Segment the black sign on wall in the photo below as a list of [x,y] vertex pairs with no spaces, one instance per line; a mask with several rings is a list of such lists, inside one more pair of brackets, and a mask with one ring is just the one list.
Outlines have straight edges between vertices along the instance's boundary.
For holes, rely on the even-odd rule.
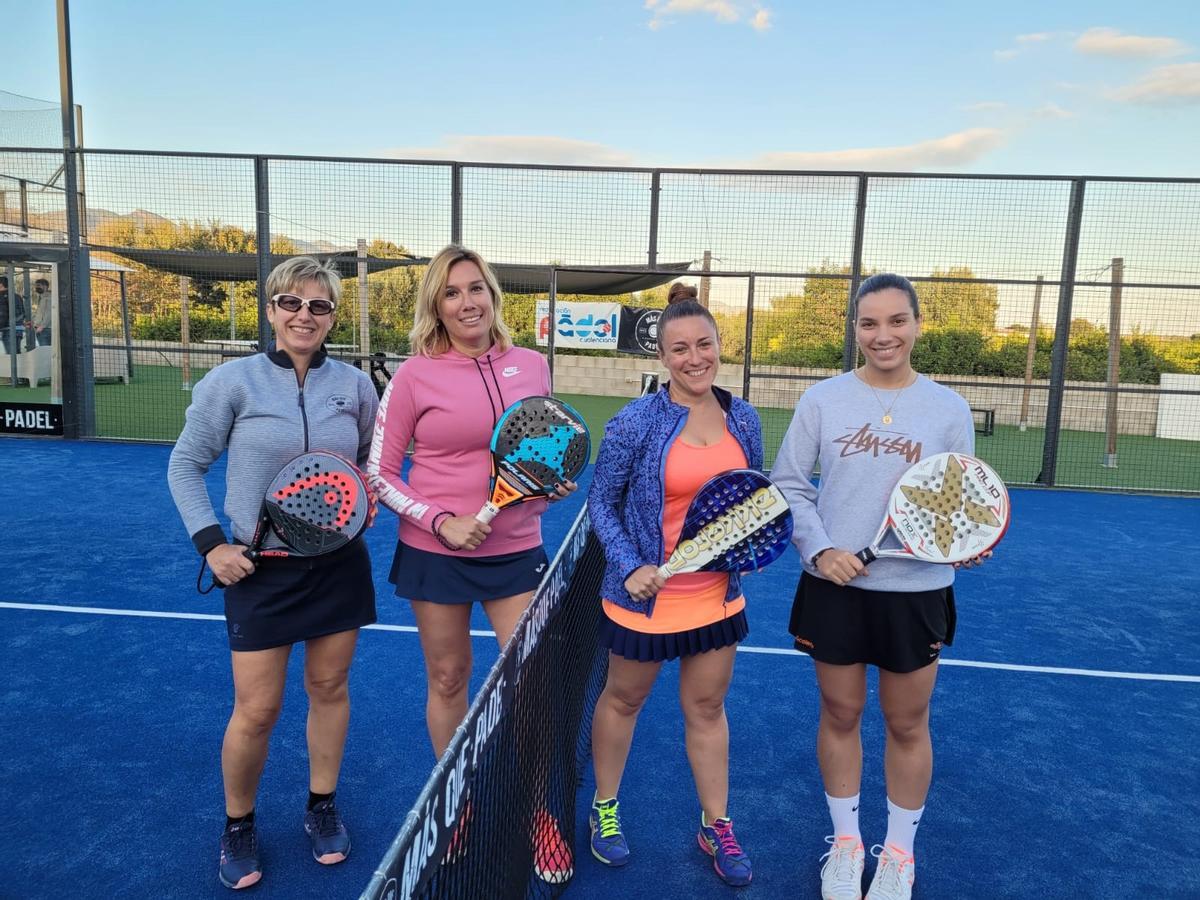
[[649,356],[656,356],[658,351],[657,328],[662,309],[653,308],[622,307],[620,324],[618,334],[618,351]]
[[62,405],[41,403],[7,403],[0,403],[0,434],[14,434],[44,436],[62,436],[64,432],[63,423]]

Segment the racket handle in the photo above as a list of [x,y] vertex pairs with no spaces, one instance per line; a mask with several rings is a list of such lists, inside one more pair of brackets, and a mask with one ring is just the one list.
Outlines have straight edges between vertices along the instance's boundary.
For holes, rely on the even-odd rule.
[[500,510],[497,506],[490,502],[487,502],[476,515],[475,519],[484,524],[489,524],[496,516]]
[[657,568],[657,573],[661,578],[666,579],[670,578],[673,574],[666,564],[665,564]]
[[878,558],[869,546],[855,554],[855,557],[861,561],[864,565],[868,565]]

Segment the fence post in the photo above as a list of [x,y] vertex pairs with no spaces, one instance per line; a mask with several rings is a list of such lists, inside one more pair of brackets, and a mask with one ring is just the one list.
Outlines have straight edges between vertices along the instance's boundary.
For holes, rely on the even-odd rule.
[[755,276],[752,272],[748,277],[747,307],[743,365],[743,399],[750,402],[751,367],[752,359],[753,318],[755,301]]
[[660,180],[661,173],[656,169],[651,176],[650,220],[649,225],[648,248],[648,267],[652,269],[657,266],[657,249],[659,218]]
[[851,265],[851,277],[848,294],[844,338],[843,371],[847,372],[855,368],[856,358],[853,306],[853,301],[862,280],[862,253],[865,229],[865,219],[867,204],[868,180],[867,175],[858,175],[856,206]]
[[451,229],[450,242],[460,246],[462,242],[462,165],[456,162],[451,165]]
[[64,438],[90,437],[94,432],[94,388],[90,320],[90,288],[86,253],[81,246],[81,227],[77,170],[78,152],[72,73],[69,0],[56,0],[60,82],[60,100],[63,146],[64,198],[66,216],[68,291],[61,297],[55,340],[75,352],[61,355]]
[[[551,267],[549,275],[548,294],[548,321],[547,344],[547,360],[552,389],[554,382],[555,345],[556,323],[557,273],[557,267]],[[536,331],[538,324],[536,320],[536,303],[535,306],[535,345],[536,343]]]
[[360,237],[357,241],[357,280],[359,308],[358,312],[359,316],[360,352],[363,356],[370,357],[371,353],[369,313],[369,290],[368,277],[367,241]]
[[1019,429],[1022,433],[1027,430],[1031,389],[1035,359],[1041,298],[1043,289],[1044,275],[1038,275],[1036,281],[1030,330],[1028,343],[1024,385],[1019,425]]
[[1113,258],[1111,262],[1112,274],[1112,284],[1110,290],[1110,307],[1108,369],[1108,390],[1106,406],[1106,453],[1102,463],[1105,468],[1117,468],[1118,399],[1120,355],[1121,347],[1121,310],[1123,271],[1123,258]]
[[1056,482],[1057,451],[1060,434],[1063,397],[1065,383],[1073,300],[1086,182],[1082,179],[1074,179],[1072,183],[1065,237],[1054,345],[1052,350],[1042,466],[1035,483],[1052,487]]
[[258,319],[258,350],[265,353],[270,344],[270,325],[266,314],[268,299],[266,286],[271,267],[271,234],[269,196],[268,158],[259,156],[254,159],[254,170],[256,218],[257,295]]

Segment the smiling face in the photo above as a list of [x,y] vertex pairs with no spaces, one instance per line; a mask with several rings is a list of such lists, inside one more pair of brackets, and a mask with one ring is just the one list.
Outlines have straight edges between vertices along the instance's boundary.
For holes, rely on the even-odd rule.
[[886,288],[861,297],[858,301],[855,327],[856,339],[866,361],[867,374],[876,376],[885,381],[906,379],[911,373],[910,359],[913,346],[920,333],[920,320],[914,312],[908,294],[897,288]]
[[[294,358],[309,358],[318,350],[334,324],[334,314],[318,316],[312,315],[308,306],[302,306],[297,312],[288,312],[272,302],[267,305],[267,316],[275,332],[276,346]],[[328,293],[316,279],[306,279],[292,286],[288,292],[305,299],[329,298]]]
[[437,305],[438,317],[455,349],[468,354],[485,350],[491,345],[491,329],[495,316],[492,294],[479,267],[473,261],[463,260],[454,264],[448,272],[446,285]]
[[671,320],[658,334],[660,359],[668,370],[674,400],[699,400],[709,393],[719,368],[719,338],[711,322],[705,316],[689,315]]

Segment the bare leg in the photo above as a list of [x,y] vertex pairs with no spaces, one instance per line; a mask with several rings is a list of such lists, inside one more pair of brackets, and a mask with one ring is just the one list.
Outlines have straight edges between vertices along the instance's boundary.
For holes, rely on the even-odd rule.
[[254,808],[257,789],[267,756],[270,734],[280,714],[288,658],[291,649],[291,645],[259,651],[236,651],[231,653],[235,697],[234,708],[225,733],[222,748],[222,768],[227,816],[238,817],[246,815]]

